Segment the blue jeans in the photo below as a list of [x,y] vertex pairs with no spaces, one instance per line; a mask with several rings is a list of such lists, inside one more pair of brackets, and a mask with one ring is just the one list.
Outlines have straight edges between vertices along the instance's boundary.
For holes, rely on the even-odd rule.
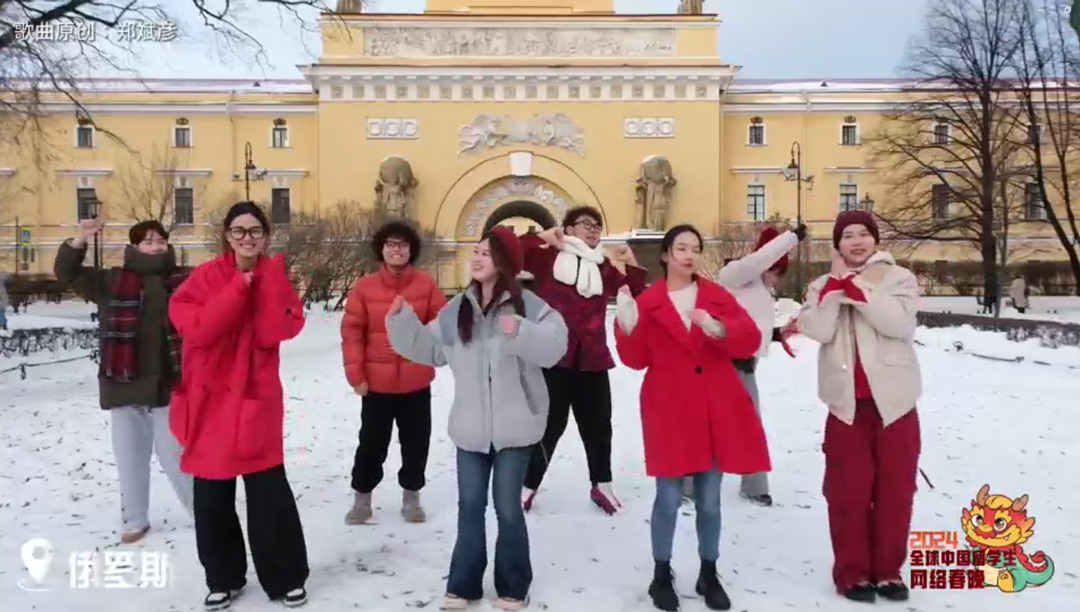
[[7,329],[7,323],[6,306],[0,306],[0,329]]
[[[713,562],[718,561],[721,523],[720,492],[721,474],[714,469],[710,471],[690,475],[693,480],[699,555],[702,561]],[[651,528],[652,549],[654,560],[667,563],[671,560],[673,541],[678,513],[682,502],[684,477],[676,478],[656,478],[656,495],[652,511]]]
[[486,515],[489,479],[492,483],[492,494],[498,525],[498,532],[495,550],[494,583],[499,597],[523,600],[527,597],[532,580],[532,572],[527,528],[521,499],[521,495],[532,447],[523,447],[480,453],[457,450],[458,515],[456,544],[453,551],[446,592],[471,601],[483,598],[482,583],[487,564]]

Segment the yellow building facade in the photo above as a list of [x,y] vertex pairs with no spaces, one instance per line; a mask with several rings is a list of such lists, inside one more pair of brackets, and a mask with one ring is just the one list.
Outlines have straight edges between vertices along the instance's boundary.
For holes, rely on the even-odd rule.
[[[165,216],[173,227],[173,241],[189,264],[209,257],[223,207],[247,196],[268,206],[277,225],[337,205],[398,208],[437,235],[441,255],[436,270],[442,287],[456,287],[464,281],[463,257],[489,225],[505,221],[521,231],[551,226],[571,206],[585,203],[602,211],[606,234],[619,241],[651,224],[638,202],[664,207],[659,227],[691,222],[709,236],[721,236],[726,225],[797,216],[797,184],[783,175],[798,141],[803,174],[801,213],[819,247],[810,251],[827,257],[832,221],[839,210],[873,202],[876,209],[890,205],[861,140],[905,93],[892,82],[739,82],[738,69],[718,57],[719,20],[711,14],[615,15],[612,0],[429,0],[425,14],[336,14],[322,16],[322,56],[317,64],[300,67],[303,79],[259,81],[203,80],[96,81],[86,83],[77,106],[58,95],[43,106],[47,113],[29,136],[0,144],[0,262],[4,269],[29,273],[50,273],[56,249],[98,202],[106,222],[105,261],[116,261],[132,219]],[[929,245],[917,257],[932,260],[974,258],[959,248]],[[1033,231],[1026,239],[1055,246],[1052,235]]]

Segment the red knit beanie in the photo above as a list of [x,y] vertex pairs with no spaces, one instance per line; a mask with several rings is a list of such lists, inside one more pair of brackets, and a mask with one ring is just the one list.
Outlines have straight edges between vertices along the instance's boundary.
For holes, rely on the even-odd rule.
[[514,278],[522,271],[524,264],[524,251],[519,239],[512,230],[501,226],[496,226],[489,231],[488,239],[497,240],[503,247],[508,256]]
[[[760,250],[768,243],[779,236],[781,232],[771,225],[765,227],[760,234],[754,249],[754,251]],[[788,255],[786,253],[768,270],[774,271],[781,275],[786,273],[789,263]]]
[[839,244],[845,228],[851,225],[864,225],[874,238],[876,243],[880,243],[879,230],[873,215],[866,211],[862,210],[851,210],[849,211],[841,212],[836,219],[833,230],[833,241],[835,249],[839,249]]

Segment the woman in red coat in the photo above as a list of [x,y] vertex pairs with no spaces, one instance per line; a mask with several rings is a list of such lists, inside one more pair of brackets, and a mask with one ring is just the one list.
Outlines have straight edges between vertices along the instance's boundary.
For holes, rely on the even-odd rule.
[[697,274],[703,243],[700,233],[692,225],[679,225],[668,231],[661,242],[661,265],[666,275],[634,300],[626,290],[619,292],[615,335],[619,357],[631,369],[646,370],[640,400],[647,475],[655,477],[657,490],[652,512],[651,536],[655,570],[649,593],[657,609],[679,610],[670,564],[676,520],[681,502],[683,477],[693,475],[699,553],[702,565],[695,589],[711,610],[728,610],[731,604],[716,574],[721,523],[720,504],[721,473],[747,474],[771,470],[763,426],[731,360],[752,357],[760,346],[761,334],[756,324],[727,290]]
[[282,258],[268,258],[265,253],[271,227],[264,212],[252,202],[239,202],[230,209],[224,221],[225,254],[196,268],[170,299],[169,315],[183,341],[182,382],[174,392],[170,410],[170,427],[183,448],[181,470],[194,476],[194,513],[198,552],[210,593],[204,602],[208,611],[227,608],[246,583],[246,550],[235,506],[236,477],[243,476],[248,508],[248,536],[257,577],[268,597],[292,607],[306,603],[305,583],[309,574],[305,542],[296,503],[286,477],[283,453],[283,389],[279,372],[279,344],[298,335],[304,325],[303,308],[287,276]]

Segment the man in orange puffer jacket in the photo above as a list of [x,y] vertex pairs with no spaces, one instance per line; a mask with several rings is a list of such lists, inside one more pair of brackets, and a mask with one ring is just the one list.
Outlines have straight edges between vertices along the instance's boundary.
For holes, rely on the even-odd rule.
[[408,522],[424,522],[425,513],[420,502],[419,492],[425,484],[425,472],[431,433],[431,383],[434,377],[434,368],[409,362],[394,352],[389,342],[384,319],[396,296],[401,295],[426,324],[434,319],[448,301],[431,277],[414,266],[420,254],[420,239],[413,227],[402,221],[389,221],[376,232],[372,245],[381,269],[357,280],[349,294],[341,326],[342,348],[346,377],[356,394],[362,398],[361,424],[351,479],[355,500],[345,519],[348,525],[363,524],[372,518],[372,492],[383,478],[383,465],[387,456],[394,422],[397,423],[402,465],[397,476],[403,491],[402,514]]

